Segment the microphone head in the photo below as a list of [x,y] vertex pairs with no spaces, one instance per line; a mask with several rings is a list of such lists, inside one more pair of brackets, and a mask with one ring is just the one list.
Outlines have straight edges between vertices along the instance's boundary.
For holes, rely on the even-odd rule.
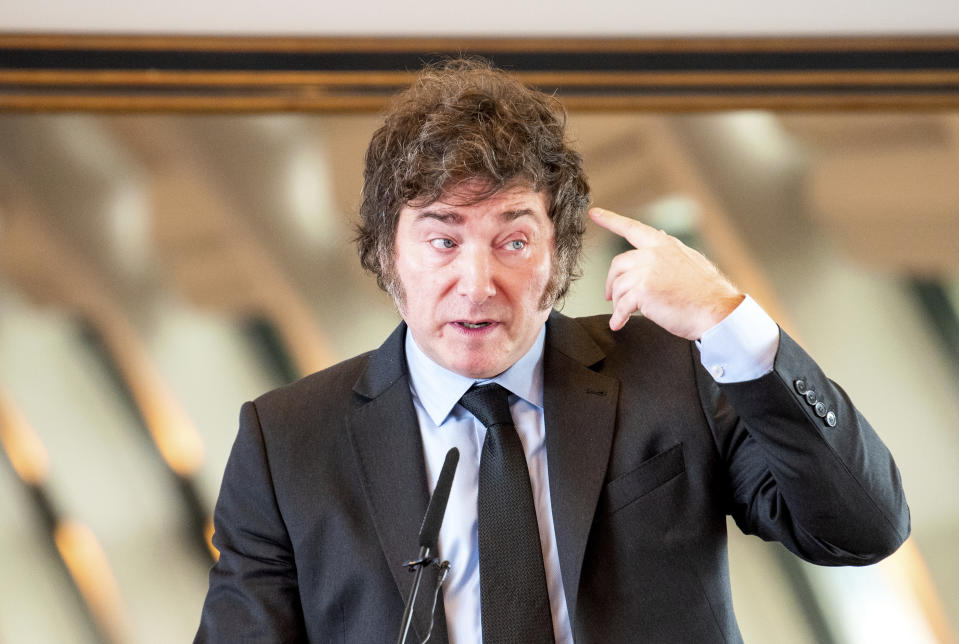
[[436,552],[438,548],[438,536],[448,502],[453,478],[459,459],[459,450],[454,447],[448,451],[445,460],[429,503],[419,535],[419,545],[430,549],[431,552]]

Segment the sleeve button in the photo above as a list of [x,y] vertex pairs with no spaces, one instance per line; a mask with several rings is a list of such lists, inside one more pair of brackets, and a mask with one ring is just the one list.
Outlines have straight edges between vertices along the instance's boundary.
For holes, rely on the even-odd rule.
[[805,398],[808,404],[813,405],[818,401],[818,397],[815,391],[811,388],[806,390],[805,394]]
[[830,427],[835,427],[838,421],[836,413],[830,409],[825,417],[826,424]]
[[800,395],[804,395],[806,393],[807,389],[806,383],[804,379],[800,378],[794,381],[794,385],[796,390]]
[[815,412],[818,417],[823,418],[827,417],[827,408],[825,404],[821,401],[815,403]]

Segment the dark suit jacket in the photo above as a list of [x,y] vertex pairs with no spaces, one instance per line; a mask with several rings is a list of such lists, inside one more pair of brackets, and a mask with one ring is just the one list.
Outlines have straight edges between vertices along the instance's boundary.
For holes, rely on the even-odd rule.
[[[606,316],[573,320],[554,312],[547,323],[544,400],[549,477],[561,571],[576,642],[716,642],[741,640],[731,602],[726,549],[726,514],[731,514],[743,531],[780,542],[805,560],[831,565],[872,563],[895,550],[909,533],[909,515],[897,470],[886,448],[846,396],[784,332],[772,373],[747,383],[717,385],[702,368],[695,345],[636,317],[620,332],[610,332]],[[403,351],[405,328],[402,324],[381,347],[246,403],[215,511],[215,544],[222,555],[212,571],[197,642],[393,642],[413,576],[400,564],[416,555],[418,530],[429,498],[421,443]],[[434,582],[429,574],[413,622],[419,638],[425,637]],[[838,422],[832,428],[799,390],[812,389]],[[432,641],[446,641],[446,627],[441,608]]]

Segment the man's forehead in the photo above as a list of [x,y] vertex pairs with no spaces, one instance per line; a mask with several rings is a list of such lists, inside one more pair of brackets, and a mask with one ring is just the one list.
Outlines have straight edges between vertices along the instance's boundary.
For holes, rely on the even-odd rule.
[[470,205],[506,195],[534,194],[538,192],[531,181],[521,178],[515,178],[507,182],[503,182],[484,177],[474,177],[465,179],[451,180],[441,187],[439,194],[423,194],[407,203],[412,207],[421,207],[428,204],[440,202],[453,205]]
[[515,185],[493,192],[476,188],[469,190],[460,189],[442,194],[434,202],[412,202],[407,207],[419,218],[424,217],[441,218],[452,222],[461,221],[464,213],[489,208],[507,220],[515,219],[526,215],[535,215],[546,210],[546,195],[525,186],[515,186]]

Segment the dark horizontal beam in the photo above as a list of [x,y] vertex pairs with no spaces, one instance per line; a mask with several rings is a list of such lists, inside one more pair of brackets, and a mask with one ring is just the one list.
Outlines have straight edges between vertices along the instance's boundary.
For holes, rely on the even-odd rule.
[[[565,51],[519,52],[488,49],[471,49],[468,53],[488,58],[498,66],[516,71],[557,71],[561,72],[742,71],[752,72],[787,71],[873,71],[952,70],[959,68],[959,51],[919,49],[906,51],[860,50],[849,51],[839,48],[829,51],[615,51],[577,52]],[[270,71],[307,71],[330,70],[353,72],[416,70],[426,63],[462,53],[462,49],[407,52],[375,51],[314,52],[159,50],[120,50],[91,48],[51,49],[0,48],[0,69],[121,70]]]
[[135,110],[246,111],[283,110],[328,111],[380,109],[389,96],[408,83],[414,72],[428,62],[459,54],[480,55],[559,97],[574,109],[613,109],[686,110],[746,108],[789,109],[886,109],[898,107],[941,109],[959,107],[959,38],[673,39],[536,39],[321,38],[313,39],[0,35],[0,109],[37,110]]

